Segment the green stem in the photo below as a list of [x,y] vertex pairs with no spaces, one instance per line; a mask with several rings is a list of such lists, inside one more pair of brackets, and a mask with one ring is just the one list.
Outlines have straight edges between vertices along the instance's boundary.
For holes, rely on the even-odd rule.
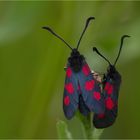
[[93,134],[92,137],[94,139],[99,140],[101,135],[102,135],[102,134],[104,130],[105,129],[98,129],[94,128],[94,130],[92,134]]
[[83,125],[87,139],[91,139],[92,138],[92,134],[93,128],[91,122],[91,114],[87,115],[89,116],[84,116],[80,114],[82,113],[78,113],[77,117],[80,119]]
[[72,135],[70,131],[68,129],[67,124],[63,121],[59,120],[56,125],[58,138],[58,139],[62,140],[60,139],[68,139],[72,140]]
[[90,114],[87,116],[83,118],[85,119],[82,120],[85,130],[87,138],[90,139],[92,138],[92,134],[93,128],[91,124],[91,115]]
[[89,115],[85,117],[86,116],[84,116],[79,113],[78,112],[78,117],[81,121],[84,127],[87,139],[97,139],[95,140],[99,139],[104,129],[97,129],[93,127],[91,113],[89,113]]
[[[84,137],[85,138],[93,140],[94,139],[99,140],[100,137],[103,132],[104,129],[97,129],[93,127],[92,121],[92,117],[91,115],[93,114],[89,113],[89,115],[85,117],[86,116],[84,116],[79,112],[78,111],[76,115],[79,120],[80,118],[80,120],[82,124],[84,129],[83,130],[85,131],[81,131],[85,134]],[[69,140],[75,139],[72,137],[72,133],[68,130],[67,123],[66,123],[63,121],[59,120],[56,125],[58,137],[58,139],[71,139]]]

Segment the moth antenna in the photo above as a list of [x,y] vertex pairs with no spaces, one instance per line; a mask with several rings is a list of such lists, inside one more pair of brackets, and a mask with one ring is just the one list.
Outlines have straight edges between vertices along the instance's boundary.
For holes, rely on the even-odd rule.
[[120,48],[116,59],[114,63],[114,67],[115,66],[119,58],[122,48],[124,40],[126,37],[131,37],[128,35],[123,35],[121,38]]
[[76,49],[78,50],[80,43],[85,32],[88,26],[90,21],[96,18],[92,17],[89,17],[86,21],[86,24],[81,35],[79,40],[77,44],[77,48]]
[[61,37],[54,32],[51,28],[46,26],[47,27],[42,27],[42,28],[47,30],[51,33],[58,38],[64,43],[72,50],[73,50],[71,46]]
[[101,54],[96,47],[93,47],[93,51],[94,51],[99,55],[105,60],[109,63],[110,66],[111,64],[108,59]]

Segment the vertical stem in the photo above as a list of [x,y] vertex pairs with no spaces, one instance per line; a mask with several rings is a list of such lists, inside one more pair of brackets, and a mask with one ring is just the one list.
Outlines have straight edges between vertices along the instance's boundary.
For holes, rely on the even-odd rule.
[[102,133],[103,133],[104,129],[98,129],[94,128],[94,130],[92,134],[93,135],[92,138],[98,140],[99,140]]
[[92,134],[93,128],[91,122],[91,114],[88,115],[88,116],[83,119],[83,122],[82,120],[85,130],[86,134],[88,139],[91,139],[92,138]]
[[86,116],[84,116],[79,113],[78,116],[78,117],[81,121],[83,124],[85,131],[87,139],[97,139],[98,140],[100,137],[104,129],[98,129],[94,128],[94,127],[91,122],[92,122],[92,116],[91,115],[93,114],[89,113],[89,115],[85,117]]
[[86,116],[84,116],[79,113],[78,116],[78,117],[81,121],[83,124],[85,131],[87,139],[92,139],[93,137],[93,133],[92,135],[93,131],[93,127],[91,123],[91,113],[89,113],[89,115],[85,117]]

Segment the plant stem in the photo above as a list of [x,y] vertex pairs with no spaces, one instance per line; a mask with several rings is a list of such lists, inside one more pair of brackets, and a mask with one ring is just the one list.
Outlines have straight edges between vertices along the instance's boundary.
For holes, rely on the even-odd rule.
[[86,116],[84,116],[79,113],[78,116],[78,117],[81,121],[84,127],[85,131],[85,132],[87,139],[97,139],[95,140],[99,139],[104,129],[98,129],[94,128],[91,122],[92,122],[91,118],[92,120],[91,113],[89,113],[89,115],[85,117]]
[[78,117],[81,121],[83,125],[87,139],[91,139],[92,138],[93,128],[91,122],[91,116],[90,112],[88,116],[84,116],[80,114],[82,113],[78,113]]

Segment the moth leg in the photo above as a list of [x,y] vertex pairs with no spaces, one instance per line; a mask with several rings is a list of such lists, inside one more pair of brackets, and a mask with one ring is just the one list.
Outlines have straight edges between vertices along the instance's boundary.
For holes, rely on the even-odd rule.
[[102,77],[97,73],[92,71],[92,74],[94,78],[97,82],[102,83]]

